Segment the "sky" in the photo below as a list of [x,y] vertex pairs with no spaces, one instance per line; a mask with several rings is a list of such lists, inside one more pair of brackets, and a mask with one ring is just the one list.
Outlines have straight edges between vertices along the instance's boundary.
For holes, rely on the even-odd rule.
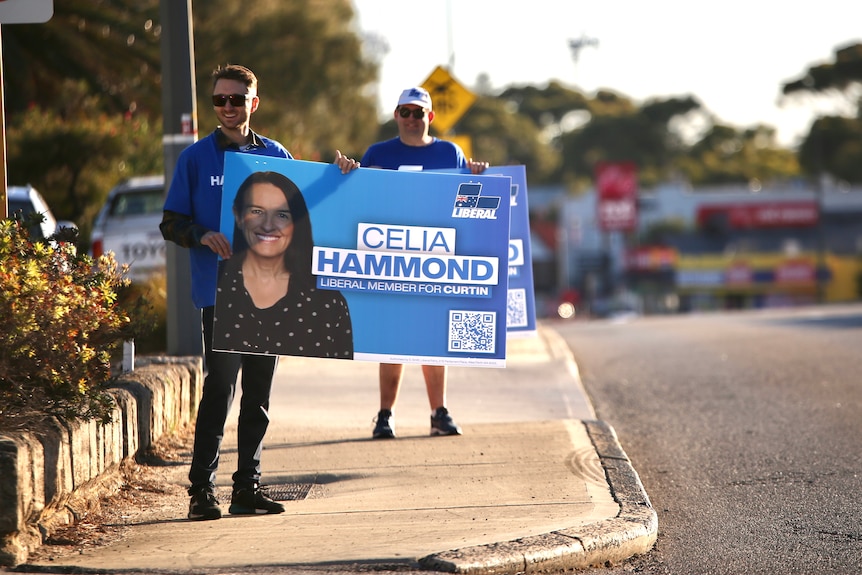
[[[849,114],[852,108],[839,98],[815,97],[781,98],[781,84],[801,77],[811,65],[834,61],[835,49],[862,41],[862,0],[819,0],[815,2],[791,2],[787,0],[728,0],[721,3],[684,0],[590,0],[529,0],[521,2],[494,0],[426,0],[421,3],[406,3],[400,0],[353,0],[360,32],[383,37],[388,48],[382,56],[378,89],[381,113],[390,114],[402,89],[423,83],[436,66],[445,66],[459,83],[470,89],[481,73],[487,74],[494,91],[513,85],[543,86],[552,79],[591,95],[598,89],[611,89],[639,103],[655,98],[695,96],[717,120],[741,129],[763,123],[776,128],[780,145],[793,146],[807,133],[814,116],[829,113]],[[597,41],[581,48],[576,61],[568,43],[585,38]]]

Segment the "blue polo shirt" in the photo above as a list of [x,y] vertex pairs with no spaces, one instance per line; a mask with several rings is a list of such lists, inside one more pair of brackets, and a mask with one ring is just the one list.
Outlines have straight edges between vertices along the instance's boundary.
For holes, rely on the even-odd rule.
[[467,160],[461,148],[453,142],[434,138],[433,142],[425,146],[410,146],[403,143],[399,137],[373,144],[368,148],[361,161],[362,167],[373,167],[396,170],[403,166],[420,167],[425,170],[467,168]]
[[[213,231],[218,231],[220,226],[225,153],[244,153],[292,159],[290,153],[278,142],[252,132],[252,143],[241,151],[218,130],[184,149],[180,154],[163,209],[192,217],[194,224]],[[213,306],[215,302],[218,267],[218,256],[209,247],[197,245],[189,248],[190,258],[193,302],[197,308]]]

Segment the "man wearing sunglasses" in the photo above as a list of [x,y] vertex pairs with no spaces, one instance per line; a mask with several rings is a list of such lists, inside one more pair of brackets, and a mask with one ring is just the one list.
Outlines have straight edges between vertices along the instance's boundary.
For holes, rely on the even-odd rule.
[[[228,65],[214,69],[211,100],[219,125],[212,133],[191,145],[180,154],[166,199],[160,229],[164,238],[190,250],[192,296],[195,306],[201,310],[206,377],[198,410],[188,492],[191,498],[188,515],[191,520],[218,520],[222,514],[215,493],[215,481],[225,424],[235,395],[238,373],[242,371],[241,407],[237,430],[238,458],[229,510],[230,514],[267,514],[284,512],[284,506],[268,497],[260,490],[262,446],[269,421],[268,413],[272,380],[277,364],[277,356],[239,354],[213,351],[212,340],[219,256],[224,259],[231,257],[231,246],[225,235],[219,232],[225,154],[238,152],[289,159],[293,158],[281,143],[258,134],[250,128],[250,117],[259,107],[258,82],[254,73],[244,66]],[[337,152],[336,162],[344,173],[356,168],[359,164]]]
[[[386,169],[407,170],[467,168],[474,174],[481,174],[488,166],[488,162],[476,162],[466,158],[462,150],[457,144],[431,136],[429,132],[434,116],[430,94],[422,87],[412,87],[402,92],[394,112],[399,135],[394,138],[371,145],[362,158],[361,165]],[[422,365],[422,370],[431,411],[431,436],[461,435],[461,428],[455,424],[446,407],[447,367],[443,366]],[[392,410],[395,405],[403,376],[404,366],[400,364],[390,364],[382,363],[379,368],[380,409],[377,415],[372,437],[376,439],[395,438]]]

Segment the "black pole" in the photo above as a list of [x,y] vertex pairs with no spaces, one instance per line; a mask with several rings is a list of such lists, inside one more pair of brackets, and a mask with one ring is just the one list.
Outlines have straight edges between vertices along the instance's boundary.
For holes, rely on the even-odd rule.
[[6,219],[8,216],[8,210],[6,160],[6,140],[5,117],[5,110],[3,74],[2,37],[2,25],[0,25],[0,219]]
[[[166,190],[169,185],[180,153],[197,139],[197,128],[192,16],[191,0],[160,0],[163,119],[163,141]],[[171,355],[202,355],[201,318],[191,299],[191,275],[187,250],[167,241],[167,352]]]
[[811,131],[815,138],[818,171],[816,175],[815,194],[817,208],[816,249],[815,268],[816,296],[818,305],[826,302],[825,291],[826,274],[825,239],[824,204],[825,182],[824,153],[824,133],[816,120]]

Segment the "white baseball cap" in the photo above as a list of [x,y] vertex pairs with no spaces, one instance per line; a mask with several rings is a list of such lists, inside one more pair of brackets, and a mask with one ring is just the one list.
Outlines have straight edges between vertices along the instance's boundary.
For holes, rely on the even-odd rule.
[[405,90],[401,93],[397,106],[400,106],[409,104],[416,105],[428,110],[432,109],[431,97],[428,91],[420,87],[413,87]]

